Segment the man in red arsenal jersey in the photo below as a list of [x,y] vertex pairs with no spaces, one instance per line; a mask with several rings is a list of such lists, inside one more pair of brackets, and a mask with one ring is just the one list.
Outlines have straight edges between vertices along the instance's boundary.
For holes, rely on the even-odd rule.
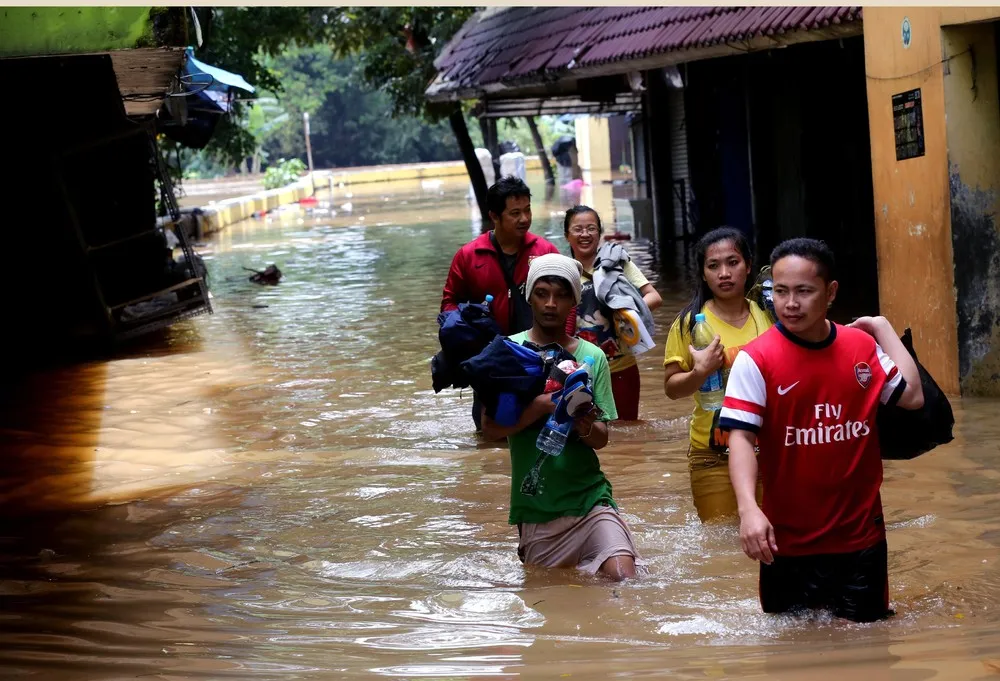
[[[829,608],[835,615],[856,621],[874,621],[888,616],[887,546],[880,495],[882,465],[875,419],[880,403],[916,410],[924,404],[917,367],[885,317],[863,317],[847,327],[828,322],[826,314],[837,293],[833,254],[825,243],[809,239],[795,239],[782,243],[772,252],[773,296],[779,323],[741,350],[730,373],[719,425],[730,430],[730,474],[739,505],[741,546],[748,556],[760,562],[760,600],[764,612],[782,612],[803,608]],[[758,465],[763,484],[763,509],[755,500]]]

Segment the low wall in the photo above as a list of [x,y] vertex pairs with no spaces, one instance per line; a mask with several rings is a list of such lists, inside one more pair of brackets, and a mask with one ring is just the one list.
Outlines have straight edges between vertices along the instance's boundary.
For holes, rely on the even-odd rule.
[[[335,185],[343,184],[345,185],[392,181],[402,181],[457,176],[466,176],[467,172],[463,161],[446,162],[419,164],[407,164],[395,166],[381,166],[331,170],[326,172],[332,173]],[[525,156],[525,167],[529,170],[536,170],[542,168],[538,156]]]
[[282,205],[295,203],[307,197],[313,196],[317,190],[332,189],[332,176],[324,173],[314,173],[294,183],[278,189],[267,190],[244,196],[218,201],[208,206],[184,212],[195,213],[197,217],[197,233],[200,238],[222,230],[235,223],[252,217],[254,213],[263,213],[277,208]]
[[[433,178],[466,176],[467,172],[463,161],[354,168],[316,171],[294,183],[278,189],[262,191],[248,195],[226,199],[195,209],[183,209],[183,213],[197,216],[197,237],[201,238],[224,229],[232,224],[283,205],[297,202],[318,192],[341,186],[396,181],[409,181]],[[537,156],[527,156],[524,162],[527,170],[541,169],[540,161]]]

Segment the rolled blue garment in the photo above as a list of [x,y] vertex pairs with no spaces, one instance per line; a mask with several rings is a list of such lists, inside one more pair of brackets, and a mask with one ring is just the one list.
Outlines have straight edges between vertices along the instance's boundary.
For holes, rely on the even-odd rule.
[[513,393],[502,393],[498,395],[498,400],[495,417],[495,421],[502,426],[507,427],[512,426],[518,422],[521,412],[517,402],[517,396]]

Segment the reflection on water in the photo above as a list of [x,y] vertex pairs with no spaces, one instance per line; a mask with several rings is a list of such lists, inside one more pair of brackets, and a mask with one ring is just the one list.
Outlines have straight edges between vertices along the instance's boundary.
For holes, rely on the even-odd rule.
[[[651,571],[648,579],[616,586],[570,572],[524,569],[515,557],[516,531],[505,524],[509,480],[506,450],[476,442],[468,416],[470,394],[431,391],[428,359],[435,349],[435,322],[441,287],[454,250],[475,234],[463,182],[341,189],[318,218],[294,212],[235,226],[205,246],[218,313],[179,324],[123,359],[46,372],[5,385],[0,413],[0,597],[0,665],[4,676],[47,679],[222,678],[321,679],[384,676],[403,678],[593,678],[622,677],[834,679],[983,679],[1000,668],[997,604],[1000,515],[997,402],[961,402],[955,443],[912,462],[887,465],[884,498],[889,526],[893,621],[853,626],[822,616],[764,617],[757,606],[754,567],[739,553],[734,526],[701,526],[692,505],[685,463],[687,406],[663,398],[658,350],[641,358],[644,421],[616,428],[601,458]],[[652,276],[667,303],[658,316],[660,340],[684,297],[676,271]],[[563,246],[559,198],[535,201],[535,229]],[[275,262],[286,275],[277,288],[253,287],[242,269]],[[597,183],[584,198],[613,220],[611,187]],[[633,242],[629,248],[643,267],[657,267],[647,246]]]

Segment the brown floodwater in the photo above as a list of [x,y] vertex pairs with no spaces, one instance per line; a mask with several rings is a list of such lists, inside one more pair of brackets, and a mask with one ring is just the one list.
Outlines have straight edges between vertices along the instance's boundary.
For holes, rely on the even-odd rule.
[[[662,395],[660,357],[667,323],[685,298],[681,280],[637,241],[628,246],[664,295],[655,350],[642,357],[642,422],[613,428],[610,446],[599,454],[650,570],[646,578],[617,586],[567,570],[524,569],[515,556],[516,531],[505,523],[509,487],[507,450],[478,442],[471,429],[469,391],[433,394],[428,373],[441,287],[453,252],[476,233],[462,181],[338,189],[317,216],[293,211],[235,226],[204,245],[217,314],[180,323],[115,360],[50,369],[3,382],[0,416],[0,678],[53,680],[196,679],[486,678],[501,679],[710,678],[909,680],[996,678],[1000,670],[1000,492],[1000,424],[997,401],[956,400],[956,442],[910,462],[887,463],[883,496],[888,523],[891,599],[898,616],[884,623],[856,626],[823,615],[763,616],[756,601],[755,566],[740,553],[734,524],[702,526],[691,503],[685,460],[687,402],[672,403]],[[561,245],[561,199],[535,198],[535,228]],[[278,287],[253,287],[242,269],[275,262],[286,275]],[[599,183],[583,193],[612,222],[614,200],[628,190]]]

